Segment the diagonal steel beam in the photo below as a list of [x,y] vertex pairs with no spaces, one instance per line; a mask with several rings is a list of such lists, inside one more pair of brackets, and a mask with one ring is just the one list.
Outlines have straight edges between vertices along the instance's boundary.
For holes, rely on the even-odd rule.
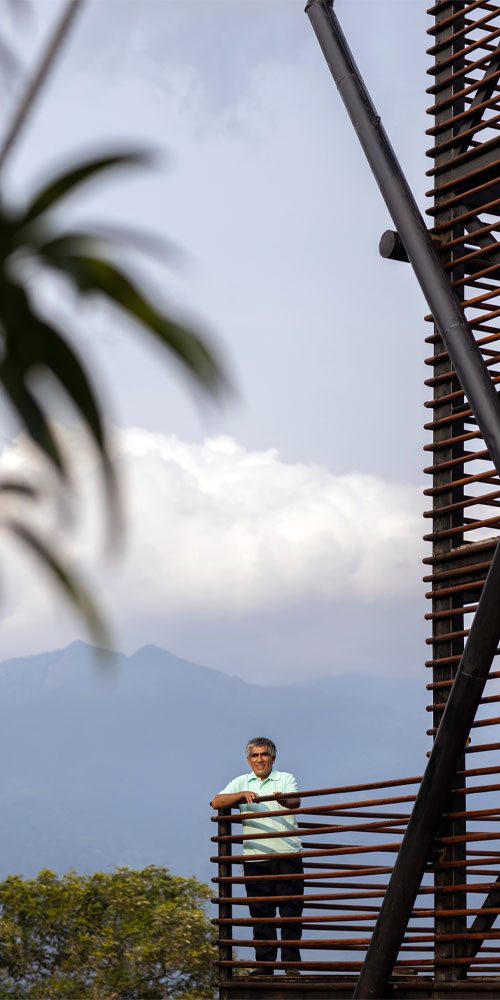
[[[483,104],[488,101],[499,84],[500,64],[500,45],[498,45],[493,52],[490,60],[483,74],[483,79],[478,85],[475,96],[470,105],[469,111],[473,111],[472,117],[462,124],[458,130],[455,139],[459,139],[461,134],[467,132],[481,121],[485,109]],[[406,252],[400,241],[398,233],[388,230],[383,234],[380,245],[380,252],[382,257],[400,261],[409,262]],[[465,223],[465,228],[472,234],[477,230],[484,227],[479,218],[474,217]],[[491,234],[485,234],[477,239],[480,247],[487,247],[497,242]],[[470,146],[472,137],[468,135],[458,146],[458,153],[464,153]],[[468,210],[468,205],[458,205],[455,210],[457,215]],[[489,259],[494,263],[498,263],[499,253],[493,253]]]
[[[348,47],[329,0],[309,0],[306,10],[327,62],[420,285],[498,472],[500,475],[500,403],[458,299],[442,267],[428,231]],[[412,814],[379,915],[354,996],[358,998],[378,998],[384,995],[415,900],[435,832],[452,785],[500,637],[500,551],[497,547],[458,670],[447,703]]]
[[[476,242],[481,248],[486,248],[495,245],[498,249],[487,255],[488,264],[498,264],[500,261],[500,246],[497,240],[489,233],[476,236],[475,233],[485,227],[479,218],[474,217],[465,222],[464,226],[467,230],[474,238],[472,242]],[[463,206],[465,211],[467,206]]]
[[[481,947],[484,943],[482,939],[474,939],[473,935],[477,933],[487,935],[492,928],[497,916],[495,913],[482,912],[477,914],[468,932],[473,938],[465,944],[463,956],[472,959],[476,956]],[[482,905],[481,910],[496,909],[500,908],[500,876],[498,876],[494,887],[487,895]],[[459,980],[466,978],[469,967],[465,965],[459,967],[454,978]]]
[[[500,243],[489,233],[484,233],[479,236],[475,234],[485,228],[485,223],[481,221],[479,217],[475,216],[464,222],[464,227],[473,237],[472,242],[485,249],[494,246],[498,248],[487,255],[488,264],[500,264]],[[409,258],[397,232],[393,230],[386,230],[382,235],[379,245],[380,255],[384,258],[409,263]],[[469,205],[465,204],[457,206],[457,215],[468,210]]]
[[[499,248],[488,255],[488,264],[500,264],[500,244],[489,232],[476,236],[477,232],[485,228],[485,223],[481,221],[479,217],[475,216],[464,222],[464,227],[474,238],[470,241],[476,243],[482,248],[487,248],[494,245]],[[393,230],[386,230],[382,235],[379,246],[380,255],[384,258],[409,263],[409,258],[397,232]],[[470,206],[465,203],[456,207],[457,216],[462,212],[467,212]]]
[[[488,101],[499,84],[500,62],[500,45],[498,45],[493,52],[490,60],[483,74],[483,79],[478,85],[476,92],[469,109],[473,111],[471,119],[466,121],[458,130],[455,139],[459,139],[461,134],[469,130],[481,121],[485,109],[483,105]],[[396,232],[389,230],[383,234],[380,246],[381,256],[395,260],[409,262],[405,251],[400,242]],[[472,233],[484,226],[477,217],[476,217],[465,223],[465,228]],[[479,246],[488,246],[496,242],[490,233],[478,238]],[[458,153],[464,153],[470,146],[472,137],[468,135],[458,146]],[[467,211],[468,205],[458,205],[455,210],[457,215],[463,211]],[[496,253],[493,257],[495,263],[498,256]]]
[[473,410],[497,471],[500,476],[500,403],[469,325],[461,309],[459,301],[441,264],[427,228],[354,61],[329,0],[309,0],[306,10],[366,156],[403,244],[466,395]]
[[[485,109],[484,104],[489,100],[498,84],[498,76],[494,75],[500,70],[500,44],[493,52],[491,58],[483,75],[483,82],[479,84],[478,88],[469,108],[473,113],[462,125],[457,133],[457,137],[474,127],[481,121]],[[464,152],[469,148],[470,142],[470,136],[459,145],[459,152]]]
[[434,836],[456,777],[457,770],[500,638],[500,546],[497,546],[466,644],[410,818],[371,940],[354,996],[358,998],[379,998],[386,995],[386,986],[397,958],[430,852]]

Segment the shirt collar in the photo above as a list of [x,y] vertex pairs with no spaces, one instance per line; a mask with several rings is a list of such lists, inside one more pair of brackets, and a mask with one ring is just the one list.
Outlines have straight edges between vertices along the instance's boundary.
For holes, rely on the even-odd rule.
[[257,781],[263,783],[270,780],[275,781],[277,780],[277,776],[275,771],[276,770],[272,769],[268,776],[264,779],[260,779],[257,775],[255,775],[253,771],[249,774],[249,781]]

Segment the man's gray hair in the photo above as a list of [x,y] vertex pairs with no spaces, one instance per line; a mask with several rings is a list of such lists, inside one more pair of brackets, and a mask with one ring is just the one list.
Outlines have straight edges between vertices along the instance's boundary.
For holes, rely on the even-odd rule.
[[277,750],[275,743],[271,739],[264,737],[257,737],[248,741],[246,745],[246,756],[248,757],[250,753],[252,747],[260,746],[264,746],[268,748],[270,752],[273,759],[276,758]]

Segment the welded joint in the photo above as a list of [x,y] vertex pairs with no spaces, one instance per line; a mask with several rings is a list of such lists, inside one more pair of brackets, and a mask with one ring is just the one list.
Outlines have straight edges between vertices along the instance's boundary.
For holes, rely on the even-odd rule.
[[484,679],[468,672],[467,670],[461,668],[460,674],[460,678],[466,678],[472,681],[477,683],[484,684]]

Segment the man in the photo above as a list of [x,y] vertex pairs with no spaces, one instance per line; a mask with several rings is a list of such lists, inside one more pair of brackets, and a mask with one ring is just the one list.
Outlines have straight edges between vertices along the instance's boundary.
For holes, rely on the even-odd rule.
[[[243,834],[281,833],[282,835],[259,839],[245,838],[243,846],[245,876],[269,876],[264,879],[245,883],[252,918],[276,917],[277,906],[281,917],[301,917],[303,909],[303,900],[291,898],[303,895],[303,880],[275,879],[279,875],[296,875],[303,873],[302,857],[293,856],[303,848],[297,834],[297,825],[294,816],[265,816],[267,812],[280,808],[295,809],[300,807],[297,782],[292,774],[274,769],[277,750],[273,741],[264,737],[257,737],[247,742],[246,755],[252,772],[235,777],[211,802],[214,810],[238,805],[241,812],[258,814],[259,819],[243,820]],[[277,936],[275,924],[257,923],[253,925],[253,938],[265,942],[255,946],[257,962],[275,962],[277,957]],[[303,932],[300,921],[281,925],[281,938],[283,942],[299,940]],[[302,961],[298,945],[284,944],[281,950],[281,961],[295,963]],[[252,976],[273,975],[274,970],[268,967],[254,970]],[[292,977],[300,976],[297,969],[289,968],[285,974]],[[254,897],[286,897],[282,900],[259,900]],[[260,801],[271,795],[274,801]]]

